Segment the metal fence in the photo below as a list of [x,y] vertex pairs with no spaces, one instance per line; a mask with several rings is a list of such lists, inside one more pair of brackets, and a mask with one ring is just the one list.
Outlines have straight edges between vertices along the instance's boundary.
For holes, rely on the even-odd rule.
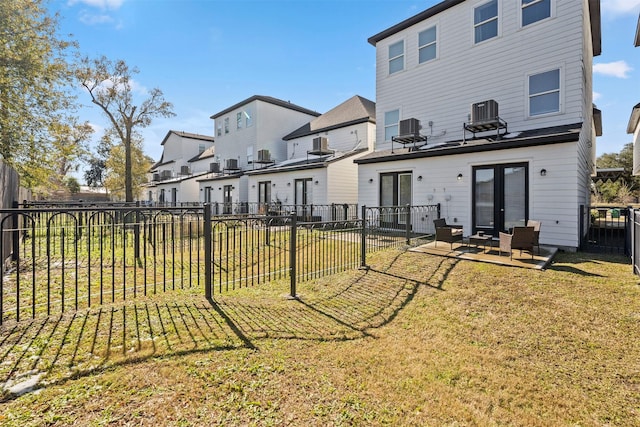
[[588,221],[588,225],[586,228],[581,222],[581,230],[587,229],[586,236],[582,239],[581,246],[582,250],[590,252],[598,252],[615,253],[631,255],[631,209],[627,207],[613,206],[587,207],[581,206],[580,217],[581,221]]
[[294,210],[288,215],[253,215],[213,216],[211,206],[154,208],[148,207],[31,207],[0,210],[0,239],[13,241],[13,253],[0,267],[0,323],[73,310],[181,289],[196,288],[209,298],[218,293],[280,279],[290,279],[291,296],[295,297],[297,283],[357,267],[366,267],[366,253],[380,249],[408,244],[433,235],[433,220],[439,216],[439,206],[361,207],[361,218],[343,218],[342,214],[351,214],[349,209],[341,210],[341,219],[330,221],[300,221],[301,216]]

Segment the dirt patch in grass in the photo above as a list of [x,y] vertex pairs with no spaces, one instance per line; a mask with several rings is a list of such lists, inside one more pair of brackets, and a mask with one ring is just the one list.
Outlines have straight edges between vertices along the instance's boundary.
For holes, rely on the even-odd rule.
[[[239,290],[208,301],[190,290],[28,323],[3,326],[0,332],[0,379],[6,387],[26,384],[24,395],[4,393],[0,406],[0,425],[541,425],[640,425],[640,286],[624,258],[586,254],[558,254],[555,263],[545,271],[526,270],[436,257],[389,249],[372,256],[370,271],[352,271],[299,284],[300,300],[287,300],[288,286],[283,282]],[[38,375],[34,390],[29,391],[26,381]]]

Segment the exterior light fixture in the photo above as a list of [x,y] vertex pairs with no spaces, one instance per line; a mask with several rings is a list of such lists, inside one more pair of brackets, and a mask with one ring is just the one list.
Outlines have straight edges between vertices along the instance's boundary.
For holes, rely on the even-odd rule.
[[418,181],[422,181],[423,178],[420,174],[417,178]]
[[543,168],[543,169],[540,170],[540,175],[542,176],[546,176],[547,170]]
[[457,175],[457,179],[458,181],[462,180],[463,176],[462,173],[460,173]]
[[373,183],[373,178],[370,178],[369,181],[369,183]]

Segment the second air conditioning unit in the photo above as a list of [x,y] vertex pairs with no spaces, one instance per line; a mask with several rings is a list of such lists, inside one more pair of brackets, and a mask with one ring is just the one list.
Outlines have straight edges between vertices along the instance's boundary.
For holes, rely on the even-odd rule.
[[190,173],[190,167],[185,165],[181,166],[180,174],[182,175],[189,175]]
[[322,154],[328,153],[330,152],[328,148],[328,138],[324,137],[315,137],[317,138],[313,138],[313,147],[312,151],[313,153]]
[[162,170],[160,174],[160,178],[164,180],[165,179],[170,179],[172,176],[172,171],[170,170]]
[[227,159],[226,162],[226,169],[231,170],[237,170],[238,168],[238,160],[236,159]]
[[481,102],[475,103],[471,105],[471,124],[475,124],[479,123],[495,121],[498,119],[498,103],[494,100],[489,100]]
[[209,171],[215,173],[219,173],[220,171],[220,164],[217,162],[212,162],[209,167]]
[[271,162],[270,151],[267,149],[260,149],[262,150],[258,150],[258,163],[269,163]]
[[420,120],[413,118],[402,120],[399,123],[399,136],[411,136],[418,137],[420,133]]

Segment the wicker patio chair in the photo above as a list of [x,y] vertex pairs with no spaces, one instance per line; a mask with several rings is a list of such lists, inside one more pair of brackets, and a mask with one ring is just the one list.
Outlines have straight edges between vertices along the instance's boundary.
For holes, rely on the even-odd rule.
[[527,250],[531,253],[531,257],[533,260],[534,254],[533,249],[535,245],[534,242],[534,227],[524,227],[518,226],[513,228],[513,233],[511,234],[500,232],[499,235],[499,253],[505,252],[509,253],[511,260],[512,258],[512,253],[514,249],[520,249],[520,255],[522,255],[522,250]]
[[450,247],[452,248],[454,242],[463,241],[463,231],[462,226],[458,225],[447,225],[445,218],[434,219],[434,224],[436,232],[435,241],[435,245],[437,248],[437,243],[438,241],[450,243]]

